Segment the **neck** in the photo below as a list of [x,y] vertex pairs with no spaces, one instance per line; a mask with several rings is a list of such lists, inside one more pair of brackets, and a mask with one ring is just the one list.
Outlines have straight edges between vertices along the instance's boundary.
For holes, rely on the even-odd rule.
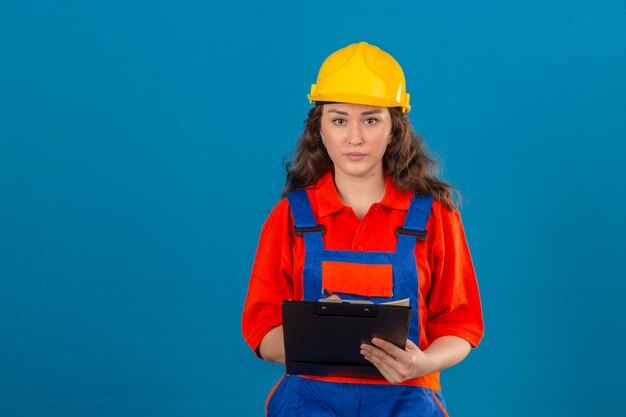
[[340,172],[336,172],[334,180],[340,198],[345,205],[353,208],[358,217],[362,218],[371,205],[382,200],[385,192],[385,178],[383,173],[381,172],[363,177],[352,177],[344,175]]

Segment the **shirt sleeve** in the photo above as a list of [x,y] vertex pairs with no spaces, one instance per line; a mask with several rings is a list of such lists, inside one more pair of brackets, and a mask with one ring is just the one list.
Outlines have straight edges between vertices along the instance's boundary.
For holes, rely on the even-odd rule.
[[460,337],[468,341],[473,348],[477,347],[484,333],[482,312],[477,280],[462,224],[459,211],[451,211],[439,204],[438,216],[437,237],[434,249],[435,253],[433,269],[431,271],[431,289],[427,300],[428,318],[427,329],[431,342],[440,336],[451,335]]
[[293,265],[289,229],[290,231],[291,214],[286,199],[282,199],[274,208],[263,226],[253,266],[242,317],[242,331],[244,338],[248,344],[255,352],[259,356],[258,348],[263,338],[269,330],[282,324],[282,315],[281,310],[282,300],[294,299],[293,274]]

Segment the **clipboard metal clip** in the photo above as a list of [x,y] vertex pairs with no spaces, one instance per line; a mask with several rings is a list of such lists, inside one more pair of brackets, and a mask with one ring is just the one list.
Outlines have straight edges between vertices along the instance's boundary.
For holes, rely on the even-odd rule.
[[327,302],[318,302],[313,304],[313,311],[315,315],[324,316],[336,316],[359,317],[364,317],[375,318],[378,314],[378,307],[370,303],[368,304],[362,304],[341,302],[337,303]]

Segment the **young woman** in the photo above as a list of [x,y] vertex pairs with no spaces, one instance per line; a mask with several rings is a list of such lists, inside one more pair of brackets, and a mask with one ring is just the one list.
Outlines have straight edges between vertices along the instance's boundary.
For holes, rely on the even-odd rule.
[[[390,55],[374,46],[362,42],[343,48],[329,56],[321,67],[316,84],[312,85],[309,101],[316,104],[310,111],[292,161],[287,164],[287,178],[283,199],[275,206],[263,227],[244,308],[242,323],[244,338],[258,356],[268,361],[285,363],[281,307],[282,300],[319,300],[326,288],[343,299],[367,299],[378,302],[409,298],[413,311],[406,348],[401,349],[386,341],[375,338],[370,343],[354,347],[379,370],[384,379],[284,375],[268,398],[267,413],[271,416],[398,416],[406,415],[435,416],[447,415],[439,383],[439,372],[460,362],[482,338],[483,326],[478,287],[460,217],[452,199],[451,186],[435,177],[436,165],[425,153],[423,140],[414,132],[407,116],[410,107],[402,69]],[[295,234],[294,229],[313,225],[324,226],[311,232]]]

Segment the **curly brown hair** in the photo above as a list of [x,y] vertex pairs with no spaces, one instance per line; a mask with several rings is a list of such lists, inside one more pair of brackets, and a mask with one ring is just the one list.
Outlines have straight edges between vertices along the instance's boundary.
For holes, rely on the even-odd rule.
[[[456,188],[438,178],[438,164],[427,154],[425,141],[413,129],[407,115],[398,107],[388,108],[392,119],[391,140],[383,157],[383,167],[384,173],[392,178],[393,183],[398,190],[420,194],[431,194],[446,207],[452,210],[456,210],[460,195]],[[320,103],[309,111],[303,131],[292,154],[293,158],[286,164],[287,177],[283,192],[283,196],[292,191],[304,188],[317,182],[332,166],[332,161],[323,145],[320,133],[320,122],[324,104]]]

